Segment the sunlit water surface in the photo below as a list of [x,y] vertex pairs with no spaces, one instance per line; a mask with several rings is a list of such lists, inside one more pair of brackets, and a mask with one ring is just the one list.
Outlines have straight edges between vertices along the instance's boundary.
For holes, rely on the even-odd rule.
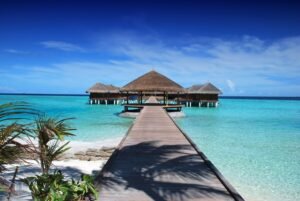
[[[256,200],[263,201],[268,200],[289,201],[300,200],[300,101],[276,100],[255,100],[221,99],[219,108],[184,108],[186,117],[175,120],[180,126],[194,141],[199,147],[246,200]],[[71,123],[76,129],[76,136],[70,140],[85,141],[97,141],[123,137],[133,121],[132,119],[121,118],[116,115],[122,110],[122,106],[110,105],[88,105],[88,96],[42,96],[0,95],[0,103],[19,101],[25,101],[29,103],[35,108],[45,112],[49,115],[63,118],[68,117],[74,117]]]

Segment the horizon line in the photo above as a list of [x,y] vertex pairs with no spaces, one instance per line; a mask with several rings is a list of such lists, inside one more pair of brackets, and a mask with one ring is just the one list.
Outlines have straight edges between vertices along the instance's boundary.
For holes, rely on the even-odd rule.
[[[292,100],[300,100],[300,96],[267,96],[249,95],[220,95],[219,98],[230,99],[230,98],[241,99],[272,99],[285,100],[283,99]],[[89,96],[89,94],[85,93],[71,93],[67,94],[61,93],[1,93],[0,91],[0,95],[23,95],[42,96]]]

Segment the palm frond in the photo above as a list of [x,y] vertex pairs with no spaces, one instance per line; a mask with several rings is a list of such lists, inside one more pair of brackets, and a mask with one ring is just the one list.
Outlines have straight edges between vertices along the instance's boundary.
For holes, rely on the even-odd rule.
[[38,111],[31,108],[30,105],[24,102],[16,102],[12,103],[0,104],[0,163],[0,172],[4,171],[4,165],[7,164],[17,162],[23,159],[24,154],[29,146],[18,142],[25,137],[23,136],[29,136],[31,131],[27,124],[16,123],[20,120],[23,120],[26,115],[31,114],[38,114]]
[[63,141],[64,137],[69,136],[74,136],[71,132],[74,129],[70,127],[67,121],[73,118],[59,119],[53,118],[45,116],[39,116],[35,122],[36,124],[35,133],[38,139],[38,149],[36,153],[39,155],[39,162],[41,166],[43,173],[47,174],[51,165],[53,161],[61,156],[65,152],[70,148],[66,146],[70,143],[68,142],[62,145],[60,142]]
[[41,113],[37,110],[32,108],[30,104],[23,102],[10,102],[12,103],[1,104],[0,107],[0,122],[11,120],[12,116],[15,118],[20,118],[22,119],[24,117],[18,117],[18,115],[25,115],[23,114],[32,115],[37,115]]

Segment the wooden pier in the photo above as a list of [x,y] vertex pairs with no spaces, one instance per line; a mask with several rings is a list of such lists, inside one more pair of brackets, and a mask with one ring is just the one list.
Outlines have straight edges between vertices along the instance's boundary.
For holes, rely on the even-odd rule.
[[[114,153],[110,158],[96,179],[96,183],[99,191],[99,200],[104,201],[173,201],[223,200],[225,201],[233,200],[242,201],[243,199],[225,179],[221,174],[180,128],[176,124],[161,106],[145,106]],[[156,101],[152,99],[150,102]]]

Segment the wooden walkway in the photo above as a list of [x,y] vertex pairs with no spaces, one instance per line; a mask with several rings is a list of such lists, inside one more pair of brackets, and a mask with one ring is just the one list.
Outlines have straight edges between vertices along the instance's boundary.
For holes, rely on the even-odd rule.
[[96,183],[100,192],[99,195],[99,200],[104,201],[156,201],[217,200],[227,201],[232,200],[244,200],[223,177],[218,171],[197,148],[192,142],[180,129],[169,116],[161,106],[145,106],[124,138],[96,179]]

